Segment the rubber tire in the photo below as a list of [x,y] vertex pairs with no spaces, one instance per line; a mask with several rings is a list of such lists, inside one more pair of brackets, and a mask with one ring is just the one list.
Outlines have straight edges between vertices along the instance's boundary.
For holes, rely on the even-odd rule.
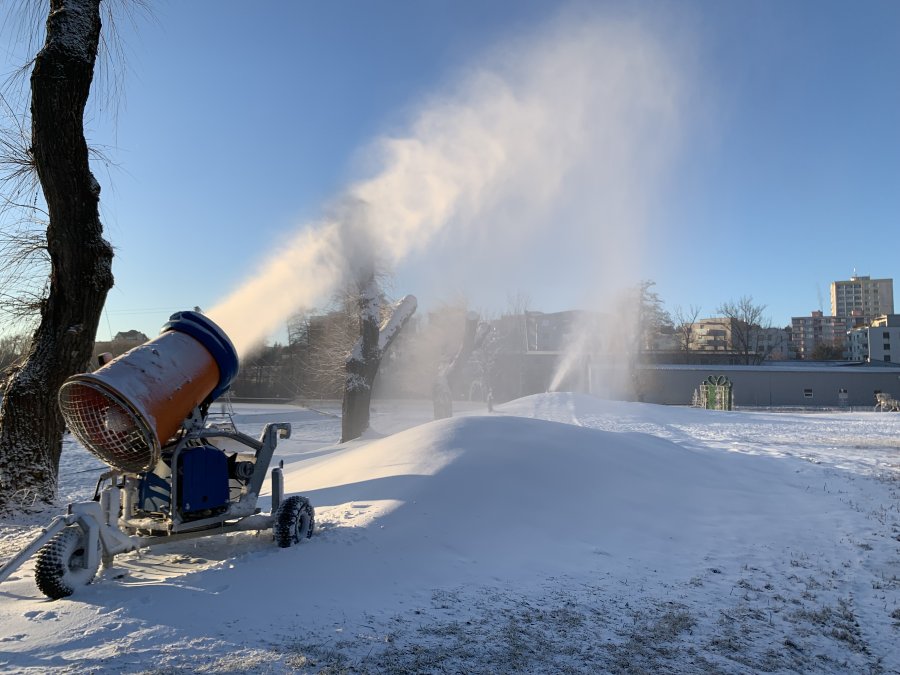
[[79,526],[69,526],[56,535],[36,553],[35,577],[37,586],[50,599],[60,599],[72,595],[76,588],[90,584],[98,571],[100,559],[99,550],[97,557],[97,564],[90,568],[84,566],[84,560],[86,535]]
[[273,527],[274,538],[279,547],[286,548],[299,543],[304,539],[311,537],[314,529],[314,510],[310,503],[305,497],[295,495],[287,498],[280,503],[276,512]]

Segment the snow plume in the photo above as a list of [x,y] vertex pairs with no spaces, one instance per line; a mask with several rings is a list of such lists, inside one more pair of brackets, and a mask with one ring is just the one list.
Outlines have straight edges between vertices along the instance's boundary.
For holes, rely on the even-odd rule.
[[268,336],[289,316],[300,308],[313,307],[328,300],[340,286],[350,280],[359,283],[370,277],[377,264],[375,244],[371,240],[371,231],[363,214],[365,210],[364,205],[345,197],[327,219],[304,228],[263,264],[261,272],[251,277],[232,293],[208,311],[208,315],[220,325],[233,342],[241,357]]
[[[272,332],[295,307],[320,305],[349,273],[358,278],[358,266],[396,268],[411,256],[440,278],[443,291],[452,290],[457,274],[473,279],[473,265],[485,264],[493,271],[481,278],[480,284],[504,284],[503,293],[515,285],[528,249],[546,252],[546,263],[568,283],[595,286],[631,270],[641,242],[651,188],[677,140],[683,85],[673,52],[641,21],[574,11],[531,34],[509,42],[478,60],[476,65],[418,107],[405,131],[379,140],[371,146],[374,174],[352,185],[336,201],[351,206],[321,224],[309,226],[241,288],[210,311],[242,352]],[[586,256],[603,277],[568,279],[567,256]]]
[[232,341],[241,357],[265,338],[287,317],[298,308],[315,304],[332,293],[341,277],[343,261],[339,254],[337,226],[332,223],[305,230],[267,262],[261,273],[249,279],[229,296],[208,311],[209,316],[219,324]]
[[[583,326],[579,326],[577,331],[569,336],[568,344],[565,345],[564,352],[558,364],[549,388],[550,392],[563,391],[568,388],[563,385],[582,369],[587,367],[586,360],[590,358],[593,351],[592,346],[592,333]],[[591,383],[588,382],[588,389]]]
[[550,386],[550,392],[567,391],[583,391],[594,394],[601,398],[630,400],[639,394],[634,367],[639,327],[636,293],[634,288],[611,293],[604,293],[603,302],[609,313],[586,312],[575,322],[565,344]]

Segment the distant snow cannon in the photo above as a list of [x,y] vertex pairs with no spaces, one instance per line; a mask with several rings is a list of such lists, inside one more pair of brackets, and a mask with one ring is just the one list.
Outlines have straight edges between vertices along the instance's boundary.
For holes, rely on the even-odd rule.
[[191,411],[199,407],[204,414],[210,403],[227,390],[239,370],[238,355],[229,338],[212,320],[196,312],[184,311],[172,315],[157,337],[135,348],[92,373],[74,375],[63,384],[59,393],[60,408],[69,429],[91,452],[110,465],[123,471],[137,472],[151,470],[159,461],[162,447],[181,427]]
[[91,373],[72,376],[59,391],[59,405],[69,429],[89,451],[113,467],[101,475],[93,500],[69,505],[66,515],[57,516],[30,545],[0,567],[0,583],[36,553],[35,576],[38,588],[51,599],[66,597],[93,579],[101,564],[110,565],[115,555],[161,542],[239,531],[272,529],[276,543],[283,549],[310,537],[314,529],[314,509],[307,499],[296,494],[285,498],[281,465],[271,470],[271,512],[263,513],[256,505],[279,438],[290,438],[291,424],[282,422],[266,423],[258,440],[238,431],[224,405],[218,420],[210,421],[209,405],[228,389],[238,372],[238,355],[226,334],[213,321],[194,311],[173,314],[159,335]]

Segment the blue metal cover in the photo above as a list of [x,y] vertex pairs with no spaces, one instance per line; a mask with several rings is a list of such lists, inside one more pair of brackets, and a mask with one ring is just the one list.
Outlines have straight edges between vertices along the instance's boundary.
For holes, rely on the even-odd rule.
[[139,486],[138,507],[140,510],[154,513],[164,513],[168,511],[170,502],[171,482],[152,472],[147,472],[142,474]]
[[227,505],[229,501],[229,491],[227,457],[220,449],[208,446],[185,449],[180,456],[180,478],[181,512],[186,513],[218,508]]
[[217,386],[206,399],[205,404],[213,401],[225,392],[239,372],[239,360],[238,355],[231,341],[221,328],[208,317],[197,312],[189,311],[183,311],[172,314],[168,322],[162,326],[160,333],[174,330],[190,336],[202,344],[217,363],[221,375]]

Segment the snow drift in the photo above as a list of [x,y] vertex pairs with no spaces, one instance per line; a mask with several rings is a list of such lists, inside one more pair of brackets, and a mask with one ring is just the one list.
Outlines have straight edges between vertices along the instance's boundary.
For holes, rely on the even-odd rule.
[[[876,478],[895,469],[900,417],[867,413],[784,415],[684,410],[553,393],[512,402],[493,415],[469,414],[343,445],[323,442],[339,435],[339,418],[300,409],[248,410],[237,418],[244,431],[288,417],[295,435],[279,445],[288,491],[306,494],[316,506],[319,530],[312,540],[291,549],[277,549],[267,536],[240,534],[172,544],[117,559],[119,567],[66,601],[48,603],[38,594],[27,567],[0,588],[0,667],[33,673],[69,669],[116,673],[187,667],[212,672],[251,671],[439,672],[441,667],[470,672],[609,672],[625,667],[669,672],[787,670],[837,672],[900,667],[894,648],[899,604],[896,483]],[[372,424],[383,431],[425,419],[430,409],[379,403]],[[4,537],[23,526],[3,521]]]

